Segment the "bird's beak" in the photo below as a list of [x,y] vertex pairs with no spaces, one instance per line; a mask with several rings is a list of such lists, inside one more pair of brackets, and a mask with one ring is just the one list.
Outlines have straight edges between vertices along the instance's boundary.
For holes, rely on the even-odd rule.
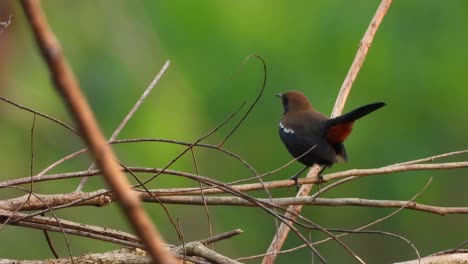
[[279,94],[276,94],[274,95],[280,98],[282,97],[282,93],[277,93]]

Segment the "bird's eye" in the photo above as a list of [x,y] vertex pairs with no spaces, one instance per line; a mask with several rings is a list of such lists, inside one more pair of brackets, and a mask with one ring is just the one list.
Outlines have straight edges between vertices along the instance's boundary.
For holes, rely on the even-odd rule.
[[282,95],[281,97],[283,109],[284,109],[283,115],[284,114],[288,111],[289,107],[289,100],[287,96]]

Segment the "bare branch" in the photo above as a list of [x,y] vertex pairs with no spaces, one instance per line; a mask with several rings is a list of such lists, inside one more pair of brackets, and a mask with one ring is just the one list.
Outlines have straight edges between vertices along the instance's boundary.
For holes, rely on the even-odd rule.
[[[373,176],[385,174],[390,174],[396,172],[403,172],[423,170],[443,170],[467,168],[468,162],[446,162],[448,163],[425,164],[413,164],[397,166],[393,165],[385,166],[380,168],[364,169],[354,169],[323,175],[323,182],[349,177],[360,177]],[[256,183],[236,185],[231,186],[233,189],[244,192],[264,189],[263,187],[270,189],[294,186],[293,180],[278,180],[262,183]],[[91,171],[85,171],[62,173],[46,175],[36,175],[32,177],[34,182],[38,182],[98,175],[102,174],[100,170],[93,170]],[[151,191],[161,195],[198,195],[200,192],[200,188],[171,188],[169,189],[160,189]],[[0,187],[12,186],[30,183],[31,177],[25,177],[16,179],[0,182]],[[183,172],[166,169],[163,174],[174,175],[194,179],[207,178],[199,175]],[[163,169],[156,168],[128,167],[128,169],[134,172],[155,173],[159,173]],[[320,181],[316,178],[303,178],[298,180],[299,185],[312,184]],[[223,191],[213,187],[204,189],[205,194],[225,193]],[[256,180],[256,177],[251,178]]]
[[39,194],[35,194],[28,199],[29,194],[24,195],[20,197],[10,199],[0,200],[0,209],[8,211],[14,211],[20,207],[20,211],[29,211],[46,209],[48,207],[53,207],[69,203],[78,200],[82,199],[83,201],[79,203],[75,204],[75,206],[95,206],[99,207],[107,205],[112,202],[112,196],[107,194],[106,195],[107,190],[101,190],[87,193],[81,192],[75,192],[64,194],[45,195]]
[[457,263],[468,263],[468,252],[464,251],[460,252],[456,252],[442,255],[433,255],[418,259],[400,262],[394,264],[409,264],[430,263],[444,264]]
[[115,140],[125,126],[142,104],[146,98],[159,81],[170,65],[170,61],[168,59],[166,62],[158,73],[153,80],[146,89],[140,98],[129,112],[118,126],[111,136],[109,140],[110,141],[111,141]]
[[[286,198],[276,198],[271,201],[270,199],[258,199],[262,202],[271,202],[276,205],[280,206],[293,205],[306,205],[329,206],[358,206],[365,207],[388,208],[399,208],[404,206],[406,210],[409,209],[441,215],[443,216],[449,214],[468,214],[468,207],[444,207],[421,204],[413,202],[408,205],[408,201],[388,200],[377,200],[357,198],[322,198],[300,197],[290,197]],[[238,197],[206,197],[206,204],[211,205],[236,206],[254,206],[254,205]],[[159,197],[160,201],[164,203],[175,204],[204,205],[201,196],[172,196],[170,197]],[[151,202],[151,198],[142,197],[143,201]]]
[[414,164],[426,162],[431,162],[437,159],[449,157],[466,153],[468,153],[468,150],[464,149],[466,150],[455,151],[447,153],[437,155],[420,159],[415,160],[406,162],[398,163],[391,166],[397,166]]
[[19,264],[60,264],[83,263],[106,263],[123,264],[128,263],[149,264],[153,263],[151,259],[144,250],[138,249],[123,248],[118,250],[102,253],[89,254],[85,254],[74,258],[74,263],[69,259],[57,259],[35,260],[22,260],[4,259],[0,259],[0,264],[8,264],[12,263]]
[[[268,199],[258,199],[259,202],[270,203],[278,206],[295,205],[339,206],[355,206],[385,208],[399,208],[403,206],[408,209],[441,215],[456,214],[468,214],[468,207],[445,207],[422,204],[414,202],[407,205],[408,201],[390,200],[377,200],[357,198],[317,198],[309,196],[307,197],[292,197]],[[72,202],[82,200],[72,206],[95,206],[99,207],[108,205],[115,200],[113,195],[109,194],[107,190],[100,190],[92,192],[75,192],[63,194],[46,195],[36,194],[28,200],[28,195],[0,201],[0,209],[11,211],[17,210],[24,211],[40,210],[45,209],[49,206],[54,207],[68,204]],[[156,194],[159,202],[171,204],[204,205],[203,196],[172,196],[166,197],[157,190],[153,191],[150,190],[151,193],[145,192],[136,192],[140,199],[146,202],[156,202],[154,198]],[[222,197],[218,196],[214,197],[205,197],[207,205],[240,206],[255,206],[250,202],[241,198],[232,196]]]
[[134,247],[142,248],[143,247],[140,243],[140,239],[127,233],[115,230],[82,224],[60,219],[53,218],[40,216],[28,217],[28,215],[17,213],[16,214],[5,210],[0,210],[0,223],[3,223],[6,219],[11,218],[9,225],[14,225],[52,231],[59,232],[92,238],[113,243]]
[[243,230],[239,229],[235,229],[235,230],[230,231],[220,234],[216,235],[206,239],[200,240],[199,242],[205,245],[213,244],[214,243],[223,240],[228,239],[232,237],[243,233]]
[[[218,253],[208,248],[201,243],[199,242],[190,242],[185,245],[185,253],[190,256],[194,256],[201,257],[209,261],[209,263],[222,264],[240,264],[240,262],[238,262]],[[174,249],[174,251],[179,254],[183,254],[184,252],[181,247]]]

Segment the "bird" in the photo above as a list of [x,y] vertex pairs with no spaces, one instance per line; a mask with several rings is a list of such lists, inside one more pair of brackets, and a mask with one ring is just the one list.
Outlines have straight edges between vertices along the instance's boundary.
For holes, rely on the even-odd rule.
[[379,102],[373,103],[360,107],[338,117],[330,118],[315,109],[307,98],[302,92],[296,91],[288,91],[276,95],[281,98],[283,109],[283,114],[279,123],[279,135],[289,153],[296,159],[306,166],[289,179],[294,180],[296,188],[299,189],[298,177],[308,168],[316,164],[323,166],[318,174],[319,180],[323,180],[322,174],[325,169],[340,161],[347,162],[348,158],[345,147],[343,143],[352,131],[353,125],[356,120],[386,105],[384,102]]

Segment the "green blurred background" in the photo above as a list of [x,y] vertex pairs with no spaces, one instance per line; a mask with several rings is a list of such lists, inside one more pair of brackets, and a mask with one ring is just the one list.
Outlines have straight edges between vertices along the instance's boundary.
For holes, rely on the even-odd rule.
[[[154,1],[92,0],[70,1],[49,0],[42,2],[50,23],[56,33],[105,134],[109,136],[166,61],[171,59],[171,66],[155,89],[118,138],[155,137],[193,141],[220,123],[245,100],[250,104],[259,90],[263,74],[261,65],[253,59],[237,72],[243,58],[254,52],[264,57],[268,65],[268,81],[265,93],[252,113],[224,147],[245,157],[260,173],[272,170],[289,161],[290,157],[278,138],[276,125],[283,111],[274,93],[295,89],[303,91],[321,112],[330,113],[340,86],[354,57],[361,39],[380,1]],[[370,102],[385,101],[388,106],[358,122],[346,145],[351,162],[336,165],[327,172],[358,168],[371,168],[467,148],[468,44],[468,1],[413,0],[394,2],[380,28],[347,102],[345,111]],[[15,21],[0,36],[0,94],[19,103],[72,123],[66,109],[51,84],[46,67],[38,52],[18,1],[0,0],[0,18],[3,22],[12,13]],[[466,170],[411,172],[364,178],[335,189],[325,197],[354,197],[396,200],[409,199],[423,187],[430,177],[434,177],[431,186],[419,197],[418,202],[446,206],[467,206],[467,183]],[[406,210],[372,228],[399,234],[411,240],[423,255],[454,247],[468,239],[467,215],[441,216]],[[210,211],[214,234],[241,227],[245,234],[214,245],[216,250],[233,258],[265,252],[275,232],[275,220],[260,209],[211,206]],[[0,164],[3,180],[28,176],[30,172],[30,132],[33,115],[0,102]],[[82,141],[73,134],[39,117],[36,124],[34,173],[38,172],[63,156],[83,147]],[[379,235],[355,234],[342,240],[368,263],[388,263],[417,257],[410,247],[400,240]],[[327,228],[356,228],[394,211],[388,209],[341,207],[306,207],[302,214]],[[7,226],[0,232],[0,256],[4,258],[52,258],[41,231]],[[162,167],[184,149],[180,146],[158,143],[141,143],[115,146],[119,158],[128,166]],[[225,181],[249,178],[252,174],[236,160],[212,150],[196,149],[201,175]],[[118,206],[114,204],[103,208],[73,208],[56,212],[58,216],[73,221],[131,231]],[[179,219],[186,241],[209,237],[207,221],[203,207],[170,205],[169,209],[174,219]],[[161,206],[146,203],[148,211],[168,242],[180,243]],[[108,243],[69,236],[73,254],[107,251],[119,247]],[[354,261],[345,250],[332,241],[317,247],[330,263],[345,263]],[[52,194],[74,191],[79,180],[68,180],[36,184],[33,191]],[[173,187],[198,186],[193,181],[162,175],[150,187]],[[280,257],[277,263],[310,263],[310,251],[303,249]],[[86,170],[90,163],[89,157],[80,157],[61,166],[53,172]],[[170,168],[191,172],[195,171],[191,157],[187,155]],[[265,180],[285,179],[297,171],[302,165],[295,164]],[[228,126],[205,141],[216,145],[233,126],[232,121]],[[104,182],[96,176],[84,188],[88,191],[106,187]],[[52,234],[61,254],[66,257],[66,247],[61,234]],[[0,199],[18,196],[23,192],[1,189]],[[297,237],[290,235],[284,249],[302,244]],[[271,192],[276,197],[291,195],[285,188]],[[316,240],[325,236],[313,231],[312,238]],[[446,160],[465,160],[467,155]],[[256,192],[256,196],[265,196],[264,192]]]

